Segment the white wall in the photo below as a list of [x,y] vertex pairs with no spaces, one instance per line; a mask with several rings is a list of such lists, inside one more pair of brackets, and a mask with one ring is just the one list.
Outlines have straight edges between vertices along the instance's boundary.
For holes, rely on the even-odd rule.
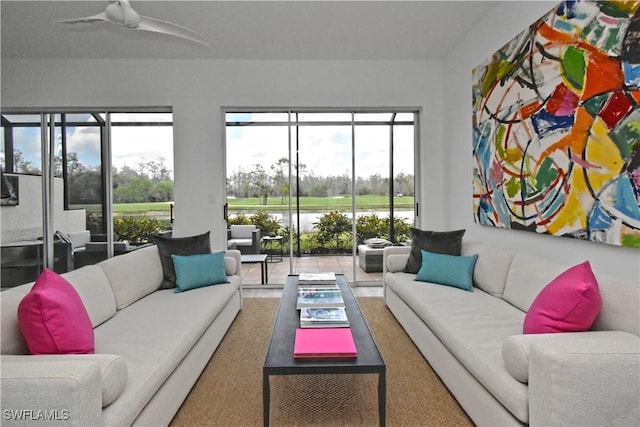
[[450,194],[445,207],[446,227],[451,228],[466,228],[468,236],[486,241],[501,247],[509,248],[572,264],[588,259],[596,272],[617,276],[640,283],[640,250],[549,236],[526,232],[499,229],[474,224],[472,212],[472,187],[471,180],[472,160],[471,123],[472,111],[471,88],[471,70],[494,52],[551,9],[558,2],[528,1],[504,2],[497,7],[494,12],[484,17],[475,28],[469,30],[469,34],[446,59],[444,64],[445,86],[445,135],[444,142],[446,146],[445,169],[446,194]]
[[[224,61],[202,60],[2,60],[2,108],[18,107],[153,106],[172,106],[174,113],[174,160],[176,216],[175,235],[186,235],[212,230],[214,247],[222,247],[226,232],[222,217],[225,189],[221,107],[423,107],[421,130],[423,143],[421,165],[423,176],[422,197],[440,206],[443,195],[439,184],[443,171],[444,148],[441,143],[443,131],[443,111],[441,105],[443,97],[441,61]],[[444,223],[444,211],[434,208],[429,214],[428,222],[441,227]]]

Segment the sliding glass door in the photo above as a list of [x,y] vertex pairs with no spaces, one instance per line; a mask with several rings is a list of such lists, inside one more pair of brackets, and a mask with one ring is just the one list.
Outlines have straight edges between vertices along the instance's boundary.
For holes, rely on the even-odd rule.
[[[227,191],[228,225],[253,225],[260,229],[262,242],[259,252],[268,254],[268,261],[269,284],[281,285],[289,273],[331,271],[345,274],[350,281],[359,285],[381,283],[382,251],[373,243],[401,244],[409,238],[409,227],[414,226],[415,186],[414,158],[417,111],[377,111],[373,112],[335,111],[264,111],[226,111]],[[243,281],[249,285],[263,285],[261,275],[247,274]],[[256,249],[238,247],[245,255]],[[258,271],[258,267],[247,266],[248,270]]]

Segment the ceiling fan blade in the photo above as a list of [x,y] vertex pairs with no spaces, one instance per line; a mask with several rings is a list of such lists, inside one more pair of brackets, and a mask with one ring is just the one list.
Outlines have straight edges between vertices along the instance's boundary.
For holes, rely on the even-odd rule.
[[105,21],[114,24],[124,26],[131,29],[160,33],[182,38],[207,46],[209,45],[208,41],[198,34],[182,26],[169,22],[139,15],[131,6],[129,0],[119,0],[110,4],[105,11],[97,15],[81,18],[57,21],[57,23],[72,24],[87,24]]
[[54,21],[57,23],[71,24],[92,23],[104,21],[110,21],[107,16],[106,12],[102,12],[102,13],[92,16],[87,17],[79,18],[64,20]]
[[207,46],[209,45],[208,41],[198,34],[186,28],[176,24],[144,16],[140,16],[140,24],[134,29],[139,30],[161,33],[170,35],[186,39]]

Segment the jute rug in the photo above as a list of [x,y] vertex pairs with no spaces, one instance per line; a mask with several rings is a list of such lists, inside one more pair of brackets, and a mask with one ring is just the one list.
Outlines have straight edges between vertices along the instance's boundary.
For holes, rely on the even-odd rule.
[[[230,427],[259,426],[263,424],[262,387],[262,369],[279,300],[274,298],[247,298],[241,311],[172,422],[170,426],[219,426]],[[387,393],[386,422],[388,426],[473,426],[471,422],[389,311],[380,297],[357,298],[387,366]],[[271,426],[378,426],[377,397],[377,375],[300,375],[302,376],[271,377]]]

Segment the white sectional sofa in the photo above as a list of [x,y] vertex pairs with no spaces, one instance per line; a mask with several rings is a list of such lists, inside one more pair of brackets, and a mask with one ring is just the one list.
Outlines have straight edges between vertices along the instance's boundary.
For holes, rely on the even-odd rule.
[[30,291],[31,283],[3,291],[0,295],[2,307],[1,365],[2,425],[62,425],[89,426],[168,425],[224,336],[242,306],[240,251],[227,251],[224,260],[228,283],[209,286],[178,293],[171,289],[160,289],[163,273],[157,246],[151,246],[64,274],[80,296],[94,328],[95,354],[69,355],[30,355],[18,325],[16,313],[19,302]]
[[404,271],[411,247],[385,247],[383,265],[385,302],[427,360],[474,422],[481,426],[518,425],[552,426],[623,425],[640,426],[640,343],[639,284],[596,275],[602,299],[600,314],[589,332],[523,335],[523,323],[526,312],[537,295],[548,283],[569,266],[518,253],[499,250],[477,242],[462,240],[462,255],[479,254],[473,274],[473,292],[447,286],[415,281],[416,275]]

